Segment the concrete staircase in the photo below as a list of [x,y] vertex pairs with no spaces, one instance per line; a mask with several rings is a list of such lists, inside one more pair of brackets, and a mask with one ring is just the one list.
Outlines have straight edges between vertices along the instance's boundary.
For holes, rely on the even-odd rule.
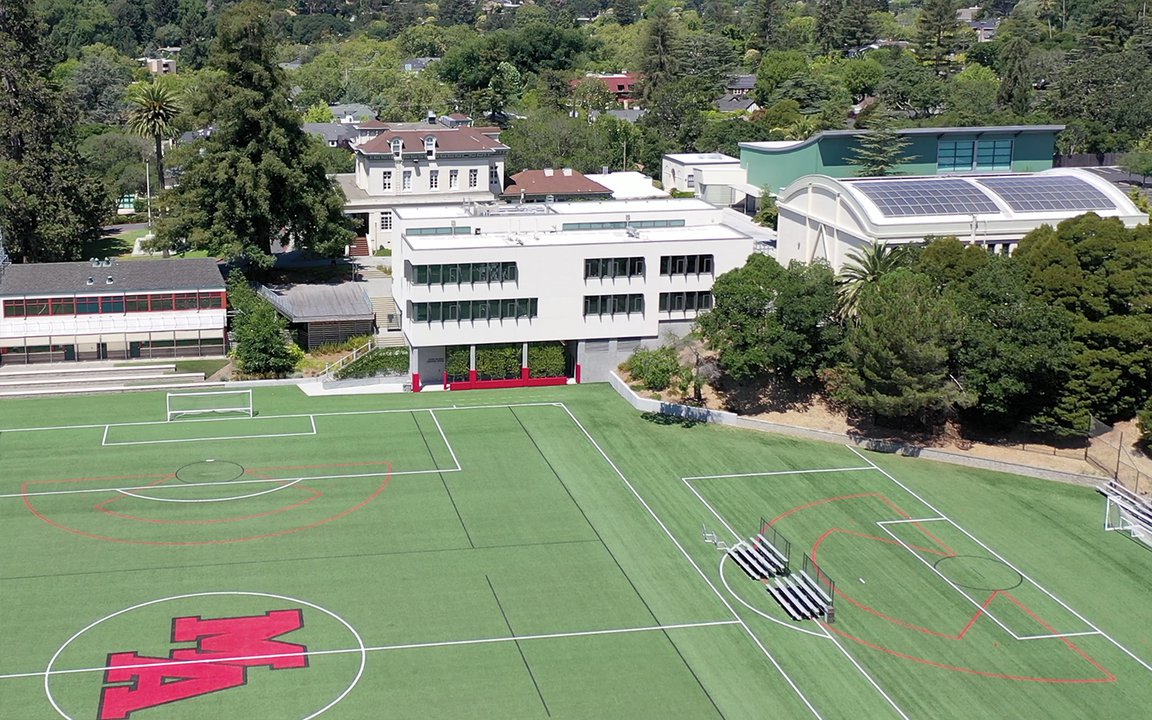
[[373,297],[370,298],[377,322],[377,326],[381,334],[390,331],[399,330],[400,326],[400,322],[398,309],[393,298],[389,297]]
[[108,363],[68,363],[70,364],[22,366],[0,368],[0,397],[26,397],[42,395],[64,395],[119,391],[222,387],[224,383],[204,383],[205,377],[202,372],[177,372],[174,364],[115,365]]

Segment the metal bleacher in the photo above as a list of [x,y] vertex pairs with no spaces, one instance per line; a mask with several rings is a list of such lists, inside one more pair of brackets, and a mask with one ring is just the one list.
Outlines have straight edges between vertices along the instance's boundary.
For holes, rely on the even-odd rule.
[[[802,569],[795,573],[790,566],[790,543],[771,529],[772,541],[762,533],[736,543],[727,550],[727,555],[750,578],[764,584],[767,591],[789,617],[796,621],[827,618],[831,622],[833,601],[831,582],[807,556],[803,557]],[[829,591],[811,577],[810,572],[814,572],[829,583]]]
[[1110,480],[1097,489],[1108,499],[1108,501],[1118,509],[1123,520],[1123,527],[1113,527],[1108,529],[1122,529],[1130,534],[1134,538],[1152,547],[1152,499],[1139,495],[1115,480]]

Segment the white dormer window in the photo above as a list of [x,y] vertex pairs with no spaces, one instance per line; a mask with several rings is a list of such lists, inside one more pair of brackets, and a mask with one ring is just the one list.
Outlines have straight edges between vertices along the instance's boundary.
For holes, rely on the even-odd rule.
[[436,151],[436,139],[434,136],[430,136],[424,139],[424,145],[426,153],[426,157],[429,159],[434,159]]
[[403,150],[403,140],[399,138],[395,138],[391,140],[391,150],[394,157],[398,158],[402,156]]

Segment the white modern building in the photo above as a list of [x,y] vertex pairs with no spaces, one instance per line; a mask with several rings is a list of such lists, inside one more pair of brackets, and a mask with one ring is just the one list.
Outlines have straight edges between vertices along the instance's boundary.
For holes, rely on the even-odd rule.
[[795,259],[803,262],[824,261],[838,271],[850,253],[876,242],[895,244],[921,243],[928,236],[954,236],[998,253],[1010,253],[1025,234],[1043,225],[1052,225],[1087,212],[1119,219],[1129,228],[1149,220],[1119,188],[1093,173],[1077,169],[1054,169],[1036,173],[995,174],[936,177],[835,178],[813,174],[799,178],[780,193],[777,258],[784,266]]
[[372,120],[355,124],[358,135],[353,148],[356,158],[356,172],[335,176],[346,196],[345,212],[357,218],[364,238],[360,252],[371,253],[380,248],[392,248],[394,237],[394,213],[397,208],[415,205],[492,202],[503,191],[505,158],[509,149],[499,141],[500,128],[490,127],[448,126],[433,115],[424,123],[391,123]]
[[466,346],[472,354],[469,376],[452,378],[451,387],[476,387],[476,346],[513,343],[523,345],[523,378],[529,378],[528,347],[531,343],[564,342],[573,378],[601,379],[642,344],[661,344],[669,332],[683,335],[699,312],[712,307],[711,288],[716,276],[740,266],[768,236],[737,213],[696,199],[660,199],[652,200],[555,203],[485,206],[407,206],[394,209],[393,294],[402,316],[402,330],[412,352],[413,386],[445,384],[447,349]]
[[226,302],[224,280],[214,259],[177,259],[124,262],[113,260],[81,262],[4,265],[2,245],[0,250],[0,364],[21,364],[78,360],[220,356],[225,354]]

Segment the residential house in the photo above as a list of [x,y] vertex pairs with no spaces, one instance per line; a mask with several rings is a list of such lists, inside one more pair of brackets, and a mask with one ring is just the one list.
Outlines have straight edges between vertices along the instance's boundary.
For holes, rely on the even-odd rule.
[[412,73],[419,73],[425,70],[433,62],[440,60],[440,57],[415,57],[413,58],[408,58],[402,61],[402,67],[405,72]]
[[330,105],[329,108],[336,122],[347,124],[353,124],[377,118],[376,111],[367,105],[358,103],[347,103],[343,104]]
[[715,106],[719,112],[746,114],[750,114],[761,108],[749,94],[741,94],[726,93],[715,101]]
[[304,123],[303,128],[306,133],[318,135],[324,140],[328,147],[350,149],[352,144],[356,141],[358,136],[355,127],[351,124],[335,122],[327,123]]
[[641,79],[641,74],[636,72],[623,72],[619,73],[587,73],[585,78],[578,78],[570,81],[571,88],[575,88],[581,83],[590,78],[601,82],[608,91],[613,94],[617,102],[627,109],[633,106],[636,101],[636,85]]
[[725,83],[725,93],[737,96],[742,96],[751,94],[755,87],[756,79],[756,75],[731,75]]

